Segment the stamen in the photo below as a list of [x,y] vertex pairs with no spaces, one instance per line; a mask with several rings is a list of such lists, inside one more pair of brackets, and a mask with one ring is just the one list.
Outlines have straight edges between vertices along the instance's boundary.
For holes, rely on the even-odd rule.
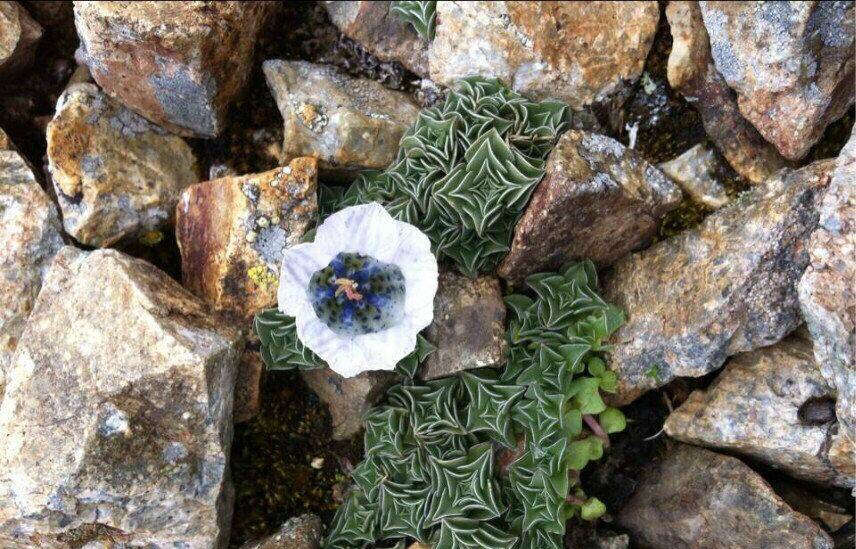
[[335,283],[338,287],[334,295],[338,296],[343,292],[347,298],[352,301],[358,301],[363,299],[363,296],[356,290],[357,286],[356,282],[347,278],[336,278]]

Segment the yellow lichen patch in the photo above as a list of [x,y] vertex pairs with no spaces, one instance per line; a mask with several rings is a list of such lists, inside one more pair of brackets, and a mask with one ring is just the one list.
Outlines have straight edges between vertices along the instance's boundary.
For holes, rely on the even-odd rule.
[[164,237],[164,235],[161,231],[157,230],[153,230],[145,233],[140,237],[139,242],[143,245],[151,247],[156,245],[162,241]]
[[300,104],[300,115],[305,125],[310,126],[313,124],[317,115],[317,110],[315,106],[311,104],[307,103]]
[[278,278],[266,265],[257,265],[248,269],[247,274],[248,278],[258,287],[266,289],[270,287],[275,287],[278,283]]

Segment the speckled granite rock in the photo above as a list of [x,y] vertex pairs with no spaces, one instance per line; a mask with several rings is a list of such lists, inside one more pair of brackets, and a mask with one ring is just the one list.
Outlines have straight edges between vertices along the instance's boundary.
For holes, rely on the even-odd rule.
[[343,34],[356,41],[381,61],[395,61],[416,74],[425,77],[428,73],[427,42],[421,39],[411,25],[389,11],[392,2],[388,1],[325,1],[324,4],[332,22]]
[[359,433],[363,428],[363,415],[383,398],[388,388],[401,379],[399,375],[390,371],[369,371],[350,378],[345,378],[327,368],[299,372],[307,385],[329,408],[333,429],[333,440],[346,440]]
[[818,209],[835,164],[834,160],[815,162],[799,171],[784,170],[709,216],[696,228],[685,231],[615,264],[604,282],[604,298],[626,311],[627,321],[614,336],[615,349],[609,356],[610,367],[617,373],[619,385],[615,403],[628,403],[649,389],[661,386],[678,376],[701,376],[721,366],[728,356],[776,343],[802,323],[795,286],[808,264],[807,239],[818,223]]
[[602,266],[607,266],[625,255],[650,243],[655,234],[661,217],[680,203],[681,191],[655,167],[647,163],[639,154],[607,136],[572,129],[563,135],[549,156],[545,174],[517,225],[510,251],[499,268],[498,275],[518,285],[528,274],[558,269],[567,262],[587,258]]
[[213,137],[222,132],[227,106],[240,91],[249,75],[255,41],[264,20],[277,5],[272,2],[137,1],[133,2],[79,1],[74,3],[75,24],[82,43],[76,55],[80,61],[88,65],[96,82],[109,94],[145,117],[177,134],[186,136]]
[[263,539],[246,543],[239,549],[321,549],[322,523],[316,515],[306,514],[292,518],[283,523],[277,532]]
[[839,428],[833,413],[828,417],[806,417],[804,405],[811,406],[813,402],[831,398],[833,393],[823,378],[812,354],[811,343],[799,337],[792,337],[770,347],[736,355],[726,362],[725,368],[710,387],[692,393],[686,401],[669,416],[664,426],[667,435],[685,442],[719,448],[751,456],[797,477],[820,483],[846,487],[854,487],[853,471],[838,471],[829,461],[828,453],[831,445],[844,443],[840,438],[833,438]]
[[163,273],[147,263],[108,249],[85,253],[67,246],[57,254],[37,299],[13,361],[0,414],[0,537],[39,546],[89,528],[109,537],[114,535],[130,547],[171,548],[220,548],[227,542],[233,497],[227,474],[232,432],[232,393],[240,339],[236,330],[214,321],[202,303]]
[[774,146],[770,145],[740,113],[734,93],[717,70],[711,56],[709,40],[697,1],[670,1],[666,9],[666,13],[673,41],[667,68],[668,83],[680,92],[699,111],[707,136],[712,140],[735,171],[753,183],[760,183],[787,164]]
[[67,232],[82,244],[105,248],[126,239],[138,239],[151,232],[163,230],[171,221],[179,195],[184,188],[199,180],[195,156],[182,138],[170,134],[110,98],[92,84],[75,84],[66,89],[58,100],[56,112],[47,129],[47,152],[49,168]]
[[7,77],[19,72],[33,62],[37,44],[43,33],[42,27],[28,14],[26,10],[19,2],[9,1],[0,1],[0,76]]
[[451,271],[443,271],[440,276],[438,289],[434,302],[434,320],[427,330],[426,337],[437,349],[428,356],[420,371],[420,377],[425,380],[447,376],[469,369],[502,365],[505,360],[506,343],[505,336],[505,308],[499,281],[492,277],[485,276],[471,279]]
[[[317,182],[316,161],[312,158],[296,158],[287,166],[257,174],[226,177],[189,186],[182,194],[176,210],[176,238],[181,253],[183,285],[215,309],[229,314],[242,330],[249,332],[254,314],[277,303],[278,274],[284,249],[299,242],[306,230],[313,225],[317,214]],[[243,356],[239,370],[235,399],[235,420],[243,421],[255,415],[259,406],[259,384],[262,368],[257,352],[247,351]]]
[[850,1],[822,2],[729,1],[725,2],[703,1],[699,5],[710,42],[711,55],[718,71],[736,93],[740,111],[784,157],[794,160],[802,158],[819,139],[827,125],[841,116],[854,101],[854,24],[854,3]]
[[405,93],[386,89],[378,82],[350,77],[340,73],[332,66],[314,64],[302,61],[267,60],[263,65],[266,78],[284,120],[283,163],[299,156],[317,157],[322,175],[346,180],[363,169],[384,169],[394,160],[402,134],[418,117],[418,108]]
[[657,2],[503,2],[438,2],[436,35],[429,48],[429,67],[432,80],[448,86],[463,77],[478,75],[498,78],[517,91],[536,99],[548,98],[561,99],[576,109],[626,92],[627,86],[639,77],[655,34],[659,18]]
[[833,549],[832,539],[819,526],[803,515],[792,510],[770,487],[762,478],[736,458],[723,456],[701,448],[681,444],[669,450],[659,463],[652,464],[632,498],[619,512],[617,523],[629,530],[637,543],[645,547],[680,549],[761,548],[786,547],[790,549]]
[[698,144],[671,160],[660,164],[659,168],[679,186],[692,200],[709,208],[716,209],[725,205],[729,199],[723,186],[716,178],[719,163],[713,150],[702,144]]
[[14,150],[6,134],[0,128],[0,238],[3,242],[0,252],[0,315],[0,402],[2,402],[5,383],[5,376],[26,321],[41,286],[42,279],[54,255],[62,246],[61,227],[56,207],[39,185],[32,170],[18,152]]
[[831,183],[821,206],[819,227],[812,235],[808,245],[810,263],[799,283],[799,297],[801,309],[814,342],[814,354],[826,380],[838,390],[838,417],[845,427],[842,431],[856,444],[856,344],[856,290],[853,285],[856,280],[856,130],[838,157]]

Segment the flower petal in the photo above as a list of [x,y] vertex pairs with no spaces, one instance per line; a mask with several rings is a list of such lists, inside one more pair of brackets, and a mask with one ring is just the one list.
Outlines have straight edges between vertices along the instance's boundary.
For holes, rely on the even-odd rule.
[[307,294],[307,290],[311,276],[317,271],[327,265],[335,254],[331,254],[325,248],[314,243],[303,243],[291,247],[284,250],[279,276],[278,303],[279,309],[284,313],[290,316],[298,317],[301,310],[311,306]]

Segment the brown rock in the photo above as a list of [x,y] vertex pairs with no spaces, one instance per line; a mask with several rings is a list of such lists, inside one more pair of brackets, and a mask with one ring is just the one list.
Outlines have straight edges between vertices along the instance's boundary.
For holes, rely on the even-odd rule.
[[322,523],[316,515],[306,514],[298,517],[292,518],[283,523],[277,532],[260,540],[245,543],[239,549],[321,549]]
[[[277,303],[278,275],[283,249],[299,242],[303,234],[314,222],[317,211],[316,185],[317,181],[316,161],[311,158],[296,158],[288,166],[257,174],[227,177],[190,186],[182,194],[176,210],[176,236],[182,259],[182,284],[217,310],[231,315],[242,330],[249,332],[254,314]],[[242,357],[236,389],[235,421],[243,421],[255,415],[259,406],[259,383],[263,366],[257,353],[249,350]]]
[[670,449],[659,463],[652,464],[634,495],[618,514],[618,523],[629,530],[639,544],[648,547],[710,549],[727,547],[756,548],[780,547],[814,549],[832,549],[832,540],[820,527],[803,515],[791,509],[762,478],[736,458],[723,456],[701,448],[680,444]]
[[842,527],[848,522],[853,519],[853,515],[848,506],[832,501],[828,493],[816,489],[812,486],[787,480],[777,479],[772,485],[778,495],[782,497],[790,507],[825,527],[828,532],[834,532]]
[[842,116],[854,101],[854,25],[854,4],[850,2],[834,2],[794,3],[739,1],[717,2],[710,1],[698,3],[710,40],[711,54],[717,69],[730,87],[737,92],[737,100],[741,114],[754,125],[765,139],[774,144],[784,157],[795,161],[802,158],[819,139],[827,125]]
[[716,209],[725,205],[730,200],[724,187],[717,179],[716,173],[720,171],[720,165],[713,150],[703,144],[698,144],[671,160],[660,164],[659,168],[696,202],[712,209]]
[[363,415],[382,399],[388,389],[401,378],[396,373],[389,371],[368,371],[351,378],[345,378],[327,368],[301,371],[301,376],[308,386],[329,408],[332,420],[334,440],[346,440],[359,433],[363,428]]
[[502,365],[505,361],[506,344],[505,335],[505,310],[499,281],[492,277],[469,278],[450,271],[443,271],[440,276],[438,290],[434,302],[434,320],[427,330],[426,337],[437,349],[427,357],[419,376],[425,380],[448,376],[469,369]]
[[708,137],[712,140],[735,171],[753,183],[759,183],[787,164],[775,148],[764,140],[755,128],[741,115],[734,94],[716,68],[711,57],[709,40],[697,1],[670,1],[666,9],[666,15],[669,22],[673,43],[668,62],[667,73],[669,84],[687,98],[698,110]]
[[[724,370],[707,390],[693,392],[685,402],[669,416],[664,426],[667,435],[685,442],[719,448],[751,456],[797,477],[823,484],[854,487],[854,478],[830,465],[828,455],[832,438],[839,428],[832,410],[832,394],[812,356],[811,343],[799,337],[792,337],[770,347],[736,355],[727,362]],[[829,406],[828,417],[805,417],[805,410],[812,406]]]
[[696,228],[685,231],[615,264],[604,282],[604,298],[626,311],[627,321],[614,336],[615,348],[609,356],[610,367],[618,374],[619,386],[615,403],[628,403],[649,389],[661,386],[678,376],[701,376],[721,366],[728,356],[773,344],[797,328],[802,321],[795,287],[808,262],[807,239],[818,223],[818,210],[835,161],[820,161],[796,171],[784,170],[763,184],[744,193],[734,202],[711,214]]
[[7,77],[21,71],[32,63],[35,54],[36,46],[42,35],[43,29],[27,12],[18,2],[8,1],[0,1],[0,75]]
[[324,3],[331,20],[342,33],[359,43],[381,61],[396,61],[412,72],[424,77],[428,74],[427,43],[420,38],[411,25],[389,11],[392,2],[388,1],[328,1]]
[[536,99],[552,98],[563,100],[576,109],[621,94],[640,76],[658,24],[659,10],[656,2],[438,2],[437,7],[437,30],[429,50],[429,67],[432,80],[448,86],[461,78],[474,75],[498,78],[517,91]]
[[602,266],[607,266],[625,255],[650,243],[663,215],[678,205],[681,199],[681,191],[656,168],[646,162],[636,152],[605,136],[582,131],[570,130],[563,135],[549,156],[545,176],[537,187],[528,206],[516,227],[511,249],[498,270],[499,275],[516,284],[532,273],[558,269],[569,261],[587,258]]
[[98,247],[107,247],[125,240],[139,239],[162,230],[172,222],[175,205],[182,190],[199,179],[195,158],[189,146],[179,137],[169,134],[109,97],[92,84],[75,84],[66,89],[58,100],[56,112],[47,129],[47,152],[49,168],[67,232],[81,243]]
[[275,7],[273,2],[164,2],[156,1],[122,2],[80,1],[74,3],[75,24],[82,43],[77,54],[78,59],[89,66],[96,81],[107,93],[150,120],[184,136],[213,137],[221,133],[228,104],[240,91],[249,75],[254,45],[262,23]]

